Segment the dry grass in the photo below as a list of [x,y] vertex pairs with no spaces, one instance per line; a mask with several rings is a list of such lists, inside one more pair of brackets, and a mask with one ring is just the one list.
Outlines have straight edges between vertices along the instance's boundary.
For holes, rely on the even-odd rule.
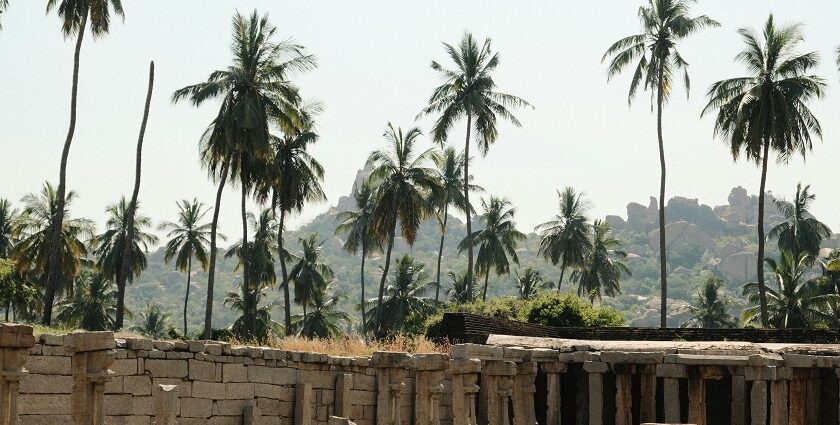
[[[422,337],[413,337],[400,335],[395,338],[381,341],[366,341],[357,337],[344,337],[325,339],[311,339],[295,336],[269,340],[267,344],[262,345],[289,351],[312,352],[336,356],[368,356],[377,351],[406,352],[414,354],[423,353],[449,353],[449,344],[437,344]],[[242,341],[230,341],[236,345],[261,345]]]

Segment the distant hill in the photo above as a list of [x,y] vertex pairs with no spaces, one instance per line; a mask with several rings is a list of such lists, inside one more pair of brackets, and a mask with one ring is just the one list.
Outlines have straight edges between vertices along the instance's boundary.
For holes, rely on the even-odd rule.
[[[711,207],[694,199],[677,196],[667,202],[665,214],[669,262],[669,325],[678,326],[687,316],[687,305],[701,282],[710,274],[724,279],[731,294],[738,294],[743,283],[755,280],[757,196],[751,196],[741,186],[731,190],[727,205]],[[610,215],[606,218],[624,244],[633,276],[622,283],[622,296],[604,300],[604,304],[623,311],[631,324],[638,326],[657,326],[659,322],[658,211],[656,199],[651,197],[647,205],[629,202],[624,216]],[[292,253],[300,249],[296,238],[315,232],[325,241],[324,259],[335,271],[337,289],[347,297],[343,302],[342,308],[357,317],[354,307],[359,302],[359,258],[342,251],[342,235],[333,235],[338,212],[354,208],[352,197],[341,197],[336,204],[298,230],[287,232],[286,246]],[[149,267],[127,292],[127,305],[138,313],[147,302],[158,302],[173,315],[173,322],[180,328],[185,280],[183,274],[162,263],[162,250],[149,254]],[[435,220],[427,220],[420,228],[413,249],[397,237],[393,257],[409,253],[426,266],[430,279],[434,279],[436,258],[440,239],[439,226]],[[228,326],[237,316],[222,304],[224,297],[242,278],[233,269],[236,262],[219,256],[216,281],[214,327]],[[457,244],[465,235],[465,225],[460,219],[450,216],[442,266],[442,279],[445,287],[452,285],[445,274],[450,271],[462,272],[466,267],[466,255],[457,253]],[[560,270],[538,256],[539,236],[530,232],[518,252],[522,266],[531,266],[539,270],[547,280],[557,281]],[[206,294],[206,272],[194,272],[188,315],[192,332],[200,330]],[[366,296],[371,297],[378,284],[381,255],[366,261]],[[491,277],[489,295],[514,295],[515,289],[512,276]],[[766,206],[768,228],[782,220],[771,195],[767,195]],[[836,235],[824,243],[827,248],[840,247],[840,238]],[[768,256],[777,256],[774,243],[767,244]],[[273,317],[281,322],[283,312],[277,308]],[[359,170],[357,180],[364,179],[369,171]],[[280,292],[275,290],[272,301],[280,303]],[[573,285],[565,282],[563,290],[574,290]]]

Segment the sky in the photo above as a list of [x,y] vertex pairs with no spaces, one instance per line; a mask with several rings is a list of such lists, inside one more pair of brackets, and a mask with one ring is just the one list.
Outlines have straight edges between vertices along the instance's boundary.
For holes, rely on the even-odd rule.
[[[68,165],[68,186],[79,194],[70,215],[90,217],[103,226],[106,206],[131,193],[134,176],[134,155],[146,91],[149,60],[156,63],[155,89],[144,147],[140,197],[142,213],[158,221],[175,219],[177,200],[194,197],[211,206],[216,192],[198,160],[198,139],[218,109],[212,102],[198,108],[169,102],[173,90],[205,80],[210,72],[230,64],[230,21],[235,11],[267,13],[282,38],[292,38],[318,57],[318,69],[296,78],[305,98],[320,100],[327,108],[317,121],[321,140],[311,151],[327,170],[324,185],[329,202],[310,205],[291,222],[292,229],[312,219],[350,191],[354,177],[371,151],[385,145],[381,134],[389,121],[402,127],[418,126],[427,134],[433,120],[415,118],[440,80],[429,65],[432,59],[448,63],[441,42],[457,43],[466,29],[479,38],[489,37],[501,60],[495,78],[500,90],[526,98],[535,108],[515,111],[523,127],[500,124],[498,140],[485,157],[476,157],[470,169],[487,193],[506,197],[516,206],[519,228],[528,232],[557,213],[556,189],[569,185],[585,192],[594,205],[592,216],[625,215],[628,201],[645,203],[660,189],[655,119],[647,94],[641,94],[630,108],[627,103],[629,75],[607,80],[602,55],[611,42],[639,31],[636,13],[640,1],[617,0],[512,2],[497,0],[425,1],[421,2],[365,1],[124,0],[125,21],[113,20],[111,34],[100,39],[85,38],[81,54],[78,120]],[[806,162],[796,157],[788,165],[771,164],[768,177],[768,191],[790,198],[801,180],[818,196],[812,212],[836,230],[840,229],[840,199],[837,184],[840,149],[840,78],[832,55],[840,43],[840,3],[835,0],[705,0],[694,5],[693,14],[706,14],[722,23],[719,28],[705,30],[683,41],[678,49],[691,66],[692,87],[688,100],[682,87],[676,90],[664,113],[664,135],[668,175],[667,196],[682,195],[710,205],[724,204],[732,187],[741,186],[757,194],[760,174],[754,163],[733,162],[727,144],[713,137],[713,117],[700,117],[708,87],[717,80],[745,74],[743,67],[732,60],[743,46],[735,30],[742,27],[760,28],[772,12],[778,21],[804,23],[806,39],[799,50],[821,52],[823,61],[815,72],[828,82],[827,96],[811,105],[823,125],[824,140],[816,143]],[[74,40],[64,40],[56,14],[44,15],[45,1],[12,0],[0,33],[0,196],[16,203],[27,193],[39,191],[45,179],[57,183],[61,149],[67,132]],[[220,215],[221,231],[235,235],[239,222],[237,189],[226,188]],[[459,149],[463,147],[464,122],[449,135]],[[421,145],[433,146],[426,136]]]

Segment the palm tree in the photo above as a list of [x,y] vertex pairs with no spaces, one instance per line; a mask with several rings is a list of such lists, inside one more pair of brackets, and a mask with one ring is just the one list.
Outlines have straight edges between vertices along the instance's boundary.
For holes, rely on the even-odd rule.
[[18,215],[17,210],[13,209],[13,208],[8,200],[0,198],[0,258],[9,258],[14,246],[14,231],[15,225]]
[[[197,107],[209,100],[222,99],[219,111],[205,132],[201,141],[201,156],[204,165],[218,185],[211,229],[211,243],[208,276],[208,289],[203,337],[210,338],[212,321],[213,293],[215,279],[216,237],[221,198],[229,173],[239,177],[242,188],[243,204],[258,168],[270,159],[270,125],[275,123],[285,131],[292,132],[300,124],[297,109],[300,99],[297,88],[287,79],[293,73],[311,69],[315,64],[314,56],[302,54],[303,47],[288,41],[275,42],[276,28],[269,23],[266,15],[261,17],[254,11],[249,18],[237,13],[233,19],[233,49],[234,63],[226,69],[214,71],[205,82],[185,87],[173,93],[172,102],[188,99]],[[243,239],[247,243],[246,213],[242,211]],[[243,270],[243,276],[247,275],[247,270]]]
[[[441,264],[450,205],[453,206],[468,216],[475,213],[473,207],[467,212],[466,203],[463,191],[463,168],[462,164],[466,157],[461,153],[457,153],[454,147],[447,147],[442,154],[434,156],[440,180],[440,199],[435,200],[438,210],[438,217],[441,229],[441,235],[437,263],[435,286],[435,302],[439,301],[439,296],[441,284]],[[475,192],[483,190],[480,186],[470,184],[470,190]]]
[[42,324],[49,326],[52,319],[52,311],[55,294],[61,280],[67,278],[60,275],[62,267],[61,262],[60,240],[63,227],[66,198],[66,172],[68,157],[76,126],[80,51],[86,28],[89,24],[93,38],[105,36],[110,31],[111,11],[124,19],[124,13],[121,0],[47,0],[47,13],[55,8],[62,23],[62,32],[65,38],[76,37],[72,83],[69,126],[61,157],[58,187],[56,193],[56,213],[52,218],[52,234],[48,245],[51,249],[49,256],[50,267],[46,279]]
[[[378,299],[370,299],[365,302],[369,305],[374,305],[371,309],[371,321],[378,317],[382,317],[383,327],[380,332],[384,335],[394,335],[407,332],[406,325],[411,317],[428,315],[434,309],[434,301],[423,296],[432,284],[428,280],[428,276],[424,269],[424,265],[416,263],[412,256],[406,254],[396,261],[394,272],[385,291],[386,297],[383,302],[379,304]],[[367,326],[371,327],[375,324],[371,323]],[[383,267],[381,272],[385,272]]]
[[832,233],[830,228],[812,216],[807,209],[815,199],[815,195],[810,193],[810,185],[803,187],[800,182],[797,186],[796,194],[792,203],[781,200],[774,200],[775,204],[785,217],[785,221],[772,228],[768,234],[769,239],[778,239],[779,250],[790,252],[794,258],[799,258],[802,253],[808,254],[811,259],[815,259],[819,252],[821,243],[823,239],[831,237]]
[[[145,132],[147,124],[154,82],[154,64],[153,60],[150,64],[148,88],[145,103],[144,112],[142,120],[136,149],[135,168],[135,180],[131,199],[128,210],[128,215],[126,220],[127,238],[129,240],[133,239],[135,213],[137,208],[141,176],[142,150]],[[118,279],[117,284],[117,288],[125,288],[126,277],[129,273],[130,267],[130,244],[124,244],[120,273],[117,274]],[[123,325],[124,296],[120,296],[118,300],[115,329],[121,329]]]
[[706,27],[718,27],[719,23],[705,16],[689,17],[690,7],[694,0],[648,0],[648,5],[640,7],[638,11],[642,32],[621,39],[611,45],[602,58],[602,62],[611,57],[607,73],[609,80],[629,67],[635,68],[628,95],[628,104],[632,102],[639,88],[640,83],[644,80],[643,90],[650,90],[652,103],[655,98],[660,168],[659,215],[659,241],[661,294],[660,327],[666,327],[667,293],[667,271],[665,221],[665,200],[666,168],[662,127],[662,117],[664,104],[668,101],[678,73],[682,70],[687,96],[690,88],[690,82],[687,70],[688,64],[680,54],[676,47],[678,42]]
[[114,288],[114,282],[106,278],[103,273],[96,271],[83,271],[76,281],[72,296],[60,304],[57,319],[70,327],[83,329],[91,331],[102,331],[114,328],[117,299],[117,292]]
[[[20,239],[13,251],[12,257],[16,259],[19,274],[31,275],[33,280],[44,289],[43,310],[47,311],[47,304],[54,302],[54,297],[50,298],[47,289],[52,253],[51,247],[54,221],[58,204],[58,194],[51,184],[45,182],[40,195],[28,194],[22,198],[24,207],[15,229],[15,234],[20,235]],[[59,248],[61,269],[59,274],[62,278],[52,290],[52,295],[72,292],[73,279],[77,277],[86,261],[88,250],[83,240],[90,238],[94,232],[94,225],[92,221],[82,218],[68,218],[63,221]],[[76,197],[75,192],[69,191],[63,204],[65,210],[63,216],[69,217],[68,209]]]
[[[430,67],[440,74],[444,82],[435,89],[429,100],[429,104],[420,115],[440,114],[433,126],[432,132],[433,140],[441,144],[447,141],[450,130],[459,119],[466,118],[466,132],[464,158],[470,158],[471,135],[474,130],[477,144],[480,154],[485,155],[498,136],[497,124],[498,116],[518,127],[522,126],[517,118],[510,112],[510,108],[531,106],[528,102],[516,96],[496,91],[496,84],[492,75],[500,61],[498,54],[492,51],[490,38],[486,39],[480,47],[471,33],[466,32],[457,48],[447,43],[443,43],[447,54],[457,66],[455,70],[448,69],[433,60]],[[463,185],[464,205],[471,206],[469,199],[470,184],[469,159],[463,162]],[[473,249],[474,244],[470,241],[467,245],[468,257],[467,280],[471,279],[474,264]],[[468,238],[472,235],[471,215],[467,213],[466,224]]]
[[154,303],[152,304],[147,304],[144,311],[140,313],[142,321],[140,326],[134,326],[130,328],[131,331],[139,333],[153,339],[162,339],[170,335],[174,329],[170,323],[171,317],[171,313],[162,312],[160,304]]
[[[322,109],[317,103],[301,107],[301,126],[281,137],[272,137],[273,159],[269,166],[267,183],[258,188],[258,198],[267,198],[271,192],[272,205],[280,210],[277,238],[277,244],[280,250],[284,251],[283,233],[287,214],[301,211],[306,203],[327,200],[320,183],[324,180],[324,170],[320,163],[306,151],[309,146],[317,142],[319,137],[313,130],[313,117]],[[285,321],[286,333],[290,334],[291,322],[291,310],[287,268],[285,256],[281,256],[282,289],[284,297]]]
[[322,291],[317,293],[310,302],[310,313],[303,315],[296,315],[293,320],[295,327],[300,330],[300,335],[307,338],[328,338],[338,336],[342,334],[341,324],[349,325],[351,321],[350,316],[345,312],[338,309],[338,303],[341,297],[332,292],[332,281]]
[[[8,0],[0,0],[0,17],[2,17],[2,13],[4,13],[8,7]],[[2,22],[0,22],[0,30],[2,30]]]
[[[819,278],[807,278],[808,265],[813,261],[807,253],[801,253],[799,259],[795,260],[791,253],[783,251],[780,255],[779,262],[769,257],[764,260],[774,277],[775,285],[766,290],[768,305],[768,322],[764,322],[765,326],[769,325],[777,329],[802,328],[812,328],[825,324],[836,326],[837,322],[834,314],[830,311],[830,307],[840,301],[840,296],[835,293],[821,293]],[[755,306],[759,302],[758,285],[755,281],[744,286],[743,294],[753,306],[744,310],[743,316],[746,324],[755,324],[761,306]]]
[[[386,149],[374,151],[368,156],[367,165],[374,167],[370,176],[371,185],[377,185],[371,225],[371,232],[379,239],[386,241],[386,255],[379,287],[376,307],[381,306],[385,291],[385,284],[388,274],[397,227],[399,223],[402,236],[409,245],[413,245],[419,226],[426,217],[431,214],[432,206],[428,199],[435,199],[439,183],[434,169],[427,166],[433,159],[433,149],[426,150],[415,157],[415,143],[422,134],[418,128],[412,128],[405,132],[400,128],[395,128],[389,122],[383,135],[388,145]],[[382,326],[381,318],[378,313],[383,310],[378,308],[374,330],[379,336]]]
[[631,277],[631,272],[624,262],[628,254],[618,249],[622,246],[621,241],[614,237],[609,224],[596,219],[593,224],[592,249],[587,256],[581,269],[573,272],[571,278],[578,283],[578,296],[586,296],[592,304],[596,298],[600,300],[603,294],[611,298],[620,293],[620,280],[624,277]]
[[[139,215],[132,211],[132,207],[123,196],[119,202],[110,206],[106,210],[109,216],[106,225],[107,230],[102,234],[95,236],[91,241],[93,253],[97,258],[97,266],[106,279],[117,283],[117,308],[124,308],[124,301],[126,286],[118,283],[122,281],[131,283],[138,277],[147,266],[146,254],[150,245],[158,243],[158,237],[145,231],[153,226],[150,217]],[[127,250],[129,254],[129,268],[126,276],[122,276],[123,255]],[[133,209],[139,208],[139,203],[135,203]],[[120,325],[115,319],[115,327]],[[118,314],[116,319],[122,316]],[[129,222],[133,223],[130,228]]]
[[516,284],[520,300],[530,300],[540,292],[543,288],[549,288],[553,286],[553,282],[544,281],[539,271],[534,269],[531,267],[526,267],[516,271]]
[[298,257],[298,261],[290,271],[289,279],[294,285],[294,301],[303,307],[303,322],[307,321],[307,306],[311,305],[320,294],[324,294],[328,284],[334,276],[332,269],[321,261],[321,255],[324,241],[317,242],[318,233],[313,233],[298,239],[302,252]]
[[271,319],[271,310],[275,307],[275,303],[263,304],[263,300],[268,298],[270,287],[256,282],[249,282],[250,288],[240,284],[240,293],[230,292],[225,296],[224,305],[242,314],[231,325],[230,330],[234,336],[244,342],[252,342],[260,344],[265,344],[269,337],[278,332],[278,324]]
[[209,244],[210,224],[201,222],[208,211],[201,202],[194,199],[192,201],[182,200],[177,203],[179,209],[177,222],[164,222],[157,229],[168,232],[166,237],[170,238],[165,247],[164,261],[167,265],[174,258],[176,268],[182,272],[186,272],[186,288],[183,313],[183,333],[184,337],[188,336],[187,312],[191,282],[191,272],[194,257],[202,270],[206,271],[208,263],[208,253],[207,248]]
[[733,303],[722,291],[724,281],[710,276],[703,284],[695,295],[695,303],[689,307],[693,316],[686,321],[680,326],[684,328],[732,328],[737,327],[737,320],[728,312]]
[[366,310],[364,305],[365,297],[365,260],[370,255],[382,251],[382,240],[371,234],[371,224],[373,217],[374,205],[374,189],[370,182],[366,180],[353,187],[353,195],[356,205],[356,211],[344,211],[339,213],[336,218],[339,223],[335,231],[336,234],[346,233],[346,240],[342,248],[349,253],[356,254],[361,250],[361,260],[360,273],[361,291],[360,300],[362,324],[362,335],[367,333],[366,323],[367,325]]
[[801,24],[777,27],[771,14],[765,25],[762,39],[751,30],[743,28],[738,31],[747,46],[735,59],[745,64],[750,75],[719,81],[713,84],[708,92],[709,101],[703,111],[703,115],[717,109],[714,132],[729,142],[734,160],[743,154],[747,159],[760,164],[761,172],[757,223],[758,245],[757,277],[762,326],[766,326],[769,320],[765,287],[764,264],[765,251],[764,204],[768,161],[771,149],[777,153],[779,162],[786,162],[796,151],[803,156],[812,149],[812,132],[822,138],[821,126],[806,104],[813,99],[822,97],[825,83],[821,77],[806,74],[818,64],[820,58],[816,52],[800,54],[795,51],[796,46],[804,40]]
[[551,220],[536,227],[536,231],[541,233],[539,252],[554,265],[560,264],[561,273],[558,283],[558,290],[562,284],[566,268],[578,269],[583,266],[586,257],[592,249],[592,243],[589,237],[591,228],[586,214],[591,204],[583,198],[584,193],[578,193],[571,187],[566,187],[562,192],[558,191],[560,213]]
[[452,283],[452,288],[447,290],[447,295],[452,303],[459,304],[469,303],[469,302],[473,301],[472,294],[474,294],[476,289],[476,283],[474,278],[472,282],[466,280],[467,274],[466,272],[459,274],[449,271],[448,275]]
[[459,250],[462,252],[468,248],[468,244],[472,243],[479,247],[475,267],[475,271],[478,276],[484,276],[484,286],[481,300],[486,301],[489,275],[492,269],[497,275],[510,274],[509,255],[515,264],[520,264],[516,251],[519,242],[525,240],[526,236],[515,228],[514,216],[516,211],[506,199],[491,196],[489,201],[481,200],[484,211],[480,218],[485,227],[467,236],[459,243]]

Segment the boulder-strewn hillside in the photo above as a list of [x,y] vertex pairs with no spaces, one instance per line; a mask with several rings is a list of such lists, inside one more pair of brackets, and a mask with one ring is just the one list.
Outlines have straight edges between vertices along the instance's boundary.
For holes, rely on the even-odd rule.
[[[678,196],[670,199],[666,205],[667,241],[669,260],[669,324],[677,326],[688,316],[688,304],[701,281],[711,274],[727,281],[727,290],[735,296],[743,284],[755,279],[757,196],[748,195],[744,188],[733,188],[725,205],[711,207],[693,199]],[[631,326],[658,326],[659,291],[657,201],[651,197],[647,206],[633,201],[627,205],[626,216],[610,215],[605,218],[624,242],[633,276],[622,283],[622,295],[614,299],[605,299],[604,304],[624,311]],[[351,197],[341,197],[336,205],[298,230],[288,232],[286,246],[292,253],[298,249],[297,238],[316,231],[325,242],[324,254],[326,262],[332,266],[336,275],[336,286],[345,296],[344,309],[357,317],[354,307],[360,299],[359,258],[342,251],[342,235],[333,235],[337,212],[355,207]],[[145,302],[158,302],[171,312],[175,323],[180,323],[185,277],[170,266],[162,266],[162,252],[150,254],[148,269],[128,292],[128,305],[135,311],[141,311]],[[436,221],[430,220],[422,225],[412,250],[401,238],[397,239],[394,256],[410,253],[425,265],[430,281],[434,279],[437,250],[440,240],[439,227]],[[236,315],[223,305],[224,295],[235,287],[241,276],[233,270],[235,261],[225,261],[221,258],[215,298],[215,327],[228,326]],[[466,255],[458,255],[456,245],[465,235],[464,223],[456,217],[449,217],[442,269],[442,280],[445,288],[451,285],[445,274],[450,270],[461,272],[466,268]],[[558,280],[559,270],[537,256],[539,236],[530,232],[518,252],[522,266],[532,266],[541,271],[548,280]],[[203,316],[206,276],[202,271],[193,275],[189,315],[192,329],[198,330]],[[366,262],[366,296],[372,296],[380,275],[381,256],[375,256]],[[495,296],[515,293],[513,277],[504,276],[490,279],[489,293]],[[782,220],[770,194],[766,199],[767,223],[768,228]],[[840,239],[836,235],[825,243],[826,247],[834,248],[840,245]],[[777,255],[775,244],[767,244],[769,257]],[[364,178],[368,172],[360,170],[356,180]],[[571,284],[565,283],[562,290],[574,290]],[[282,312],[277,308],[274,318],[281,319]],[[279,291],[275,291],[272,301],[279,301]]]

